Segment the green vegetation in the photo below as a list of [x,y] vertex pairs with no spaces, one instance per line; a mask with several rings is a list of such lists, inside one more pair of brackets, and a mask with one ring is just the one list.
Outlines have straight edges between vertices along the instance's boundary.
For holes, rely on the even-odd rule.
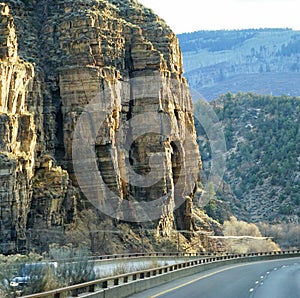
[[204,210],[207,215],[221,224],[230,217],[231,213],[228,205],[227,202],[220,200],[215,191],[213,182],[209,182],[207,187],[206,190],[202,190],[200,194],[195,196],[195,202],[198,201],[199,203],[199,207]]
[[[282,97],[263,96],[251,93],[234,95],[229,93],[210,103],[222,124],[227,146],[227,154],[226,173],[224,179],[225,183],[230,187],[231,191],[226,193],[217,192],[217,198],[231,202],[232,212],[244,218],[256,221],[263,220],[269,220],[274,222],[283,220],[292,221],[300,217],[300,133],[299,129],[300,107],[300,99],[295,97],[280,96]],[[203,131],[203,127],[196,125],[201,155],[204,156],[203,161],[204,174],[208,175],[211,157],[209,141]],[[213,206],[210,202],[206,208],[210,214],[213,210]]]
[[31,0],[23,0],[21,1],[27,5],[31,3],[33,1]]

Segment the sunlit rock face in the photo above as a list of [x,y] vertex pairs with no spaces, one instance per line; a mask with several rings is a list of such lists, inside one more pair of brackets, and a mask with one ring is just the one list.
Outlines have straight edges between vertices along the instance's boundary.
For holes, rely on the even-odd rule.
[[[199,181],[200,158],[196,141],[193,116],[193,108],[187,83],[182,74],[182,60],[177,38],[165,23],[150,10],[145,8],[134,0],[30,1],[26,3],[10,0],[0,4],[0,72],[0,214],[1,252],[13,252],[27,248],[29,236],[33,238],[40,231],[57,231],[58,238],[62,239],[64,227],[74,221],[76,214],[86,206],[84,202],[89,201],[101,211],[101,203],[114,196],[117,208],[109,215],[117,220],[136,222],[146,221],[149,227],[156,228],[163,234],[168,234],[173,229],[193,229],[193,210],[191,202]],[[84,148],[74,148],[74,132],[83,112],[89,111],[89,106],[95,104],[95,98],[98,105],[92,107],[97,131],[92,134],[89,125],[80,131],[94,138],[94,154],[98,174],[102,183],[95,186],[96,192],[85,190],[94,184],[83,185],[74,168],[74,149],[85,162]],[[164,198],[155,210],[145,207],[136,210],[132,203],[129,209],[123,208],[126,202],[151,202]],[[90,177],[89,169],[83,169],[84,176]],[[146,177],[154,177],[153,183],[149,182]],[[140,182],[133,181],[136,176],[141,178]],[[38,246],[38,236],[32,243]],[[53,238],[44,241],[57,241]]]

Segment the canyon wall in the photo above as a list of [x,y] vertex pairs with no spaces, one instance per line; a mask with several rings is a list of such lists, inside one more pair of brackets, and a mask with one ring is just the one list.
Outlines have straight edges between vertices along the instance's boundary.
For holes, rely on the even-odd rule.
[[[199,181],[200,158],[195,135],[192,104],[187,83],[182,74],[182,60],[177,38],[165,23],[151,11],[133,0],[25,1],[10,0],[0,4],[0,64],[1,70],[0,101],[0,214],[1,252],[7,253],[28,249],[28,244],[38,247],[39,243],[65,243],[65,230],[76,221],[78,214],[88,208],[98,208],[101,212],[101,219],[110,216],[117,227],[121,222],[142,223],[146,227],[156,229],[162,235],[169,235],[173,229],[190,230],[195,229],[192,200]],[[93,160],[85,153],[86,145],[92,147]],[[84,122],[85,113],[89,115],[91,122]],[[96,165],[97,171],[90,171],[92,165]]]

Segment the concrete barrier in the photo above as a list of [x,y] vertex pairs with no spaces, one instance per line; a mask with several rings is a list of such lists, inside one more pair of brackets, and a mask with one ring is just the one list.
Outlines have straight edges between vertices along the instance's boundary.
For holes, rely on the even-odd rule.
[[133,281],[129,283],[111,287],[100,291],[99,292],[82,295],[80,297],[99,298],[113,298],[117,297],[120,298],[129,296],[149,289],[163,284],[177,279],[195,274],[219,267],[229,265],[240,263],[246,263],[255,261],[259,261],[279,259],[296,257],[300,257],[300,253],[294,253],[290,254],[275,254],[267,255],[251,256],[240,258],[236,258],[224,260],[216,260],[208,263],[204,263],[198,264],[194,266],[182,268],[175,271],[169,272],[159,275]]

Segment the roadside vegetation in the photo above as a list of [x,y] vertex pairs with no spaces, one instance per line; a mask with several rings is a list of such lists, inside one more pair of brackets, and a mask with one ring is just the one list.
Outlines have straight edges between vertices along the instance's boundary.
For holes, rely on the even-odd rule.
[[[17,254],[15,255],[10,255],[8,256],[0,255],[0,298],[11,297],[17,297],[22,293],[26,293],[31,291],[34,292],[34,287],[40,288],[36,283],[36,278],[33,278],[26,286],[26,291],[25,286],[22,292],[22,286],[11,287],[10,283],[14,277],[20,277],[22,269],[26,263],[34,263],[39,262],[43,259],[41,256],[34,254],[30,254],[26,256],[24,255]],[[43,278],[40,279],[40,285],[44,284]],[[34,272],[35,277],[38,272]]]
[[268,252],[277,251],[281,250],[278,244],[275,243],[271,238],[263,236],[258,227],[258,226],[252,223],[248,223],[243,221],[239,221],[234,217],[232,216],[229,221],[225,221],[223,225],[224,240],[227,252],[232,253],[245,253]]
[[71,246],[61,247],[51,246],[49,252],[49,256],[45,257],[36,254],[22,255],[0,256],[0,298],[11,298],[47,291],[61,287],[68,286],[92,280],[95,278],[94,262],[89,259],[89,252],[85,247],[75,248]]
[[277,243],[278,243],[283,250],[296,250],[300,249],[300,228],[299,224],[291,223],[286,223],[272,224],[264,222],[258,224],[259,229],[263,236],[270,237]]

